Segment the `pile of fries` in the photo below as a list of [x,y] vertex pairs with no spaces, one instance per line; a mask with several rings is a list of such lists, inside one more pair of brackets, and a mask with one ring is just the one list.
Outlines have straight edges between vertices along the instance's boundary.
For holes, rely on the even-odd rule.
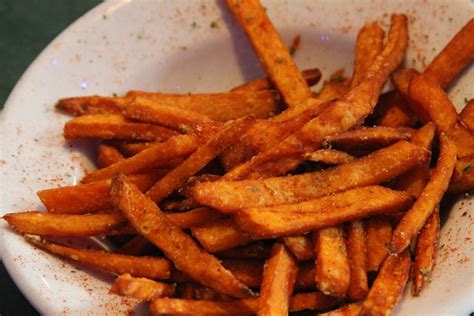
[[[118,275],[111,292],[148,301],[152,314],[222,315],[235,314],[283,315],[291,312],[310,310],[335,315],[387,315],[397,304],[411,275],[413,295],[419,295],[432,273],[438,245],[440,225],[439,205],[445,194],[467,193],[474,189],[474,99],[458,114],[444,90],[474,58],[474,20],[469,21],[452,39],[423,72],[399,68],[403,62],[408,41],[407,16],[393,13],[387,35],[376,22],[368,22],[360,31],[356,40],[354,73],[351,79],[335,74],[316,94],[308,88],[319,81],[321,74],[317,68],[300,72],[258,0],[227,0],[228,7],[249,38],[268,77],[249,82],[222,93],[185,95],[135,91],[119,97],[79,97],[60,100],[55,107],[76,117],[64,124],[64,137],[69,140],[83,138],[102,139],[98,149],[98,169],[84,177],[81,184],[41,191],[37,194],[49,212],[23,212],[7,214],[3,218],[32,245],[56,255]],[[109,236],[117,245],[116,252],[76,248],[53,241],[51,237],[84,237]],[[381,95],[381,90],[390,78],[396,89]]]

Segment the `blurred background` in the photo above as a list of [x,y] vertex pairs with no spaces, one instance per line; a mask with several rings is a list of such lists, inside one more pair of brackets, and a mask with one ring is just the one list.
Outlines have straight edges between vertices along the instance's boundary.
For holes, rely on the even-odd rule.
[[[0,0],[0,109],[2,109],[7,98],[16,83],[29,65],[35,58],[58,34],[79,17],[102,1],[96,0]],[[0,263],[0,316],[39,315],[18,290],[7,273],[4,266]]]

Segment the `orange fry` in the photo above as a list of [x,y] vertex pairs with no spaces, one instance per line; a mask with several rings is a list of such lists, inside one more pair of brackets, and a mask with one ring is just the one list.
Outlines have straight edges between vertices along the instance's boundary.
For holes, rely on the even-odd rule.
[[229,271],[225,269],[215,257],[203,251],[189,236],[184,233],[174,224],[166,218],[166,217],[156,205],[138,190],[123,174],[119,174],[112,179],[111,196],[114,205],[122,210],[124,214],[137,231],[163,251],[166,256],[173,261],[176,267],[187,274],[200,283],[222,293],[241,298],[249,297],[253,295],[252,291],[234,277]]
[[101,144],[98,148],[98,154],[97,163],[99,168],[104,168],[119,161],[124,159],[124,156],[114,147],[109,145]]
[[165,279],[169,278],[172,265],[169,260],[163,258],[149,257],[136,257],[96,250],[81,249],[68,247],[53,243],[29,237],[25,239],[34,246],[52,253],[78,262],[82,264],[117,274],[122,274],[127,273],[139,277],[143,277],[155,279]]
[[154,145],[156,143],[154,142],[122,142],[117,145],[117,146],[122,153],[128,157],[132,156]]
[[394,231],[391,239],[390,248],[392,252],[399,253],[406,249],[412,240],[418,233],[428,218],[437,206],[446,191],[453,172],[456,161],[456,147],[443,132],[440,136],[440,154],[437,165],[420,197],[402,219]]
[[366,219],[367,253],[367,271],[378,271],[380,266],[384,260],[387,256],[389,252],[387,246],[391,240],[392,234],[392,228],[391,223],[389,218],[382,216],[377,216]]
[[87,96],[85,97],[76,97],[60,99],[55,106],[55,108],[75,116],[89,115],[104,114],[120,114],[122,110],[129,100],[128,98],[124,97],[113,97],[91,96]]
[[398,90],[393,90],[381,95],[377,104],[375,108],[375,115],[377,119],[377,124],[381,126],[391,127],[414,126],[418,119],[414,112],[410,109],[409,102]]
[[451,182],[449,186],[449,193],[465,193],[469,192],[474,189],[474,156],[460,159],[456,162],[455,168]]
[[176,286],[159,282],[144,278],[136,278],[131,276],[131,275],[127,273],[119,276],[115,281],[110,290],[110,292],[120,295],[140,299],[138,300],[149,301],[162,297],[168,297],[174,295]]
[[285,245],[295,256],[299,261],[307,261],[314,258],[314,247],[313,243],[311,239],[308,235],[301,235],[297,236],[284,237],[282,240]]
[[216,253],[216,256],[223,258],[232,258],[265,259],[269,257],[271,252],[271,245],[267,243],[261,241],[257,241],[245,246],[235,247],[227,250]]
[[474,133],[474,99],[471,99],[465,106],[459,115],[462,121],[469,130],[473,133]]
[[172,222],[182,229],[186,229],[197,226],[203,225],[212,221],[217,220],[223,217],[223,214],[213,209],[206,207],[201,207],[186,212],[170,213],[166,213],[167,218]]
[[332,165],[338,165],[348,163],[354,160],[354,157],[342,151],[331,149],[321,149],[314,152],[305,155],[305,160]]
[[265,264],[260,292],[259,302],[258,315],[287,315],[289,307],[289,300],[295,284],[298,268],[295,258],[293,256],[284,245],[277,243],[272,247],[272,254]]
[[365,233],[364,221],[354,221],[347,224],[347,237],[346,237],[347,253],[349,261],[350,271],[350,282],[347,294],[350,300],[355,301],[361,300],[368,294],[367,264],[366,231]]

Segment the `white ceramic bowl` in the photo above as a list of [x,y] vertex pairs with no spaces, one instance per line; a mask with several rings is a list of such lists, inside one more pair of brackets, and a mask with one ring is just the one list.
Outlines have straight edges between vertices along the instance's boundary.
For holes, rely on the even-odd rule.
[[[42,52],[16,85],[1,115],[0,214],[17,211],[43,209],[34,192],[41,189],[73,184],[89,166],[87,146],[81,143],[69,144],[62,139],[62,126],[68,117],[53,110],[53,105],[59,98],[79,95],[123,93],[131,89],[156,90],[174,92],[224,91],[239,83],[263,75],[262,70],[247,40],[228,12],[223,1],[196,1],[122,0],[103,3],[71,25]],[[404,12],[410,16],[410,44],[406,65],[421,69],[474,14],[473,0],[444,1],[328,0],[262,1],[268,10],[268,14],[288,44],[297,33],[302,35],[301,49],[296,53],[296,62],[302,68],[318,66],[326,76],[342,66],[351,74],[353,55],[353,46],[357,31],[366,20],[378,20],[387,28],[391,12]],[[0,222],[0,248],[3,262],[20,289],[42,314],[106,315],[125,313],[134,302],[108,293],[110,276],[79,267],[34,249]],[[395,313],[399,315],[467,315],[473,310],[473,244],[472,199],[463,197],[455,204],[442,231],[441,249],[431,282],[418,299],[407,294]],[[465,98],[474,98],[474,72],[471,66],[450,90],[450,95],[458,108],[462,108]],[[209,27],[214,20],[218,28]]]

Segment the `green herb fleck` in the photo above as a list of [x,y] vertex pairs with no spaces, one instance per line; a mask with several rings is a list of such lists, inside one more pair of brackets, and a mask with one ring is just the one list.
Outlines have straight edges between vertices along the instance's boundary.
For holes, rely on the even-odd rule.
[[139,33],[138,35],[137,33],[137,39],[142,40],[144,38],[143,34]]
[[237,6],[240,5],[240,0],[236,0],[235,3]]
[[345,245],[341,244],[340,247],[340,251],[345,254],[346,252]]
[[255,193],[260,191],[260,186],[258,185],[253,185],[255,186],[252,186],[251,190],[254,194]]
[[105,20],[107,19],[107,15],[103,14],[105,15],[102,15],[102,19]]
[[185,46],[180,46],[180,49],[184,51],[188,50],[187,49],[187,47]]
[[425,277],[427,277],[425,278],[429,277],[430,271],[430,269],[426,268],[419,268],[420,273]]
[[73,177],[72,176],[70,173],[66,173],[65,176],[69,177]]
[[113,98],[114,97],[117,97],[118,95],[118,94],[114,92],[115,93],[112,93]]
[[289,51],[291,56],[294,56],[296,52],[296,48],[295,47],[291,47]]
[[252,16],[246,16],[245,19],[246,21],[251,22],[253,21],[254,17]]
[[88,110],[88,105],[86,104],[81,104],[81,106],[80,106],[82,111],[87,112]]
[[69,271],[72,273],[76,273],[78,271],[74,270]]
[[448,18],[449,22],[452,22],[454,20],[452,19],[454,18],[450,17]]
[[339,82],[344,82],[344,77],[342,76],[337,76],[333,78],[332,77],[332,81]]
[[197,28],[197,24],[196,21],[193,21],[191,25],[191,26],[193,29]]
[[467,104],[469,102],[468,98],[465,97],[464,99],[464,103]]
[[219,28],[219,24],[218,26],[217,22],[213,21],[210,23],[210,28],[214,29]]
[[34,138],[34,142],[38,142],[38,139],[36,138]]
[[468,173],[472,168],[472,163],[469,163],[463,168],[462,173],[464,174]]
[[146,225],[144,225],[140,227],[141,232],[145,234],[148,234],[150,231],[150,227]]
[[279,58],[278,57],[276,61],[278,64],[282,64],[286,63],[286,60],[284,58],[280,57]]
[[180,131],[181,132],[185,134],[190,132],[191,128],[188,125],[184,124],[180,124],[178,127],[178,128]]

